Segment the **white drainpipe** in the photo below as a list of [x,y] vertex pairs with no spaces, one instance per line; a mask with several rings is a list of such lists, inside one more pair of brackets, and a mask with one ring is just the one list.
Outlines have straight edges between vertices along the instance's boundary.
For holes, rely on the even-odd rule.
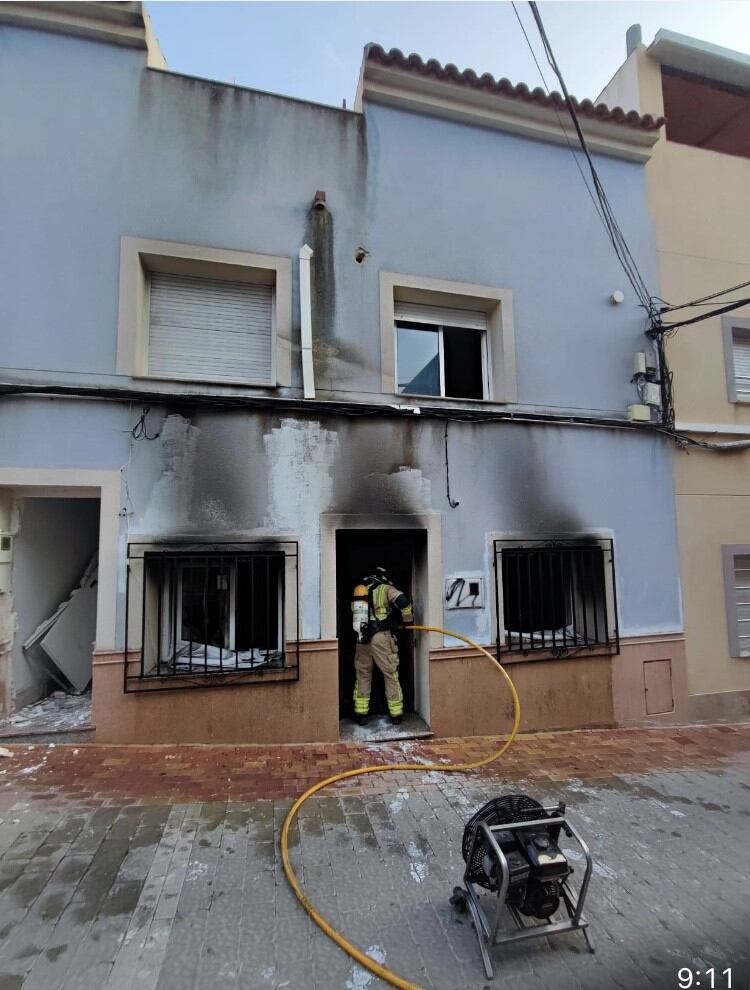
[[315,394],[312,330],[310,262],[314,251],[305,243],[299,252],[300,323],[301,331],[302,377],[305,399],[315,399]]

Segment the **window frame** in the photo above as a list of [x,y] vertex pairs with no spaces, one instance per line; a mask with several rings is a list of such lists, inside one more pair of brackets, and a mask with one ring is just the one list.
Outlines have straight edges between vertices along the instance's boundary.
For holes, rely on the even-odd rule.
[[[299,680],[300,591],[299,582],[299,543],[295,540],[265,541],[173,542],[130,541],[127,546],[125,592],[125,640],[124,693]],[[207,564],[223,559],[236,565],[251,558],[277,560],[274,580],[278,579],[277,595],[267,595],[278,610],[276,618],[278,649],[266,648],[266,659],[262,659],[262,648],[253,646],[247,657],[236,655],[229,646],[221,648],[227,656],[208,657],[208,650],[219,655],[219,648],[202,643],[202,655],[179,659],[179,649],[191,643],[183,639],[183,576],[185,566],[203,559]],[[232,638],[236,645],[236,601],[233,597],[227,618]],[[166,627],[167,623],[174,625],[174,643]],[[230,586],[236,596],[236,579]],[[269,653],[280,655],[269,660]]]
[[739,639],[739,617],[735,600],[735,580],[736,558],[742,556],[750,556],[750,544],[724,544],[722,548],[724,579],[725,606],[727,625],[729,652],[730,657],[737,659],[750,661],[750,656],[741,654]]
[[[499,656],[501,652],[520,655],[531,659],[547,659],[578,655],[616,655],[620,653],[620,639],[617,591],[617,576],[615,564],[616,550],[614,534],[607,530],[590,530],[590,531],[543,534],[508,532],[492,532],[488,534],[489,559],[494,572],[494,594],[492,598],[492,606],[495,640]],[[516,549],[575,546],[586,543],[598,544],[604,553],[603,564],[603,602],[606,614],[608,640],[585,645],[576,644],[534,645],[533,638],[528,644],[521,641],[521,645],[509,644],[508,631],[505,627],[501,556],[502,549]]]
[[478,398],[469,398],[446,395],[444,329],[461,329],[448,324],[423,323],[424,332],[428,331],[437,332],[438,336],[438,347],[440,390],[440,395],[431,395],[427,393],[404,392],[400,391],[398,383],[398,329],[416,329],[412,327],[401,327],[400,324],[419,321],[394,319],[394,333],[396,337],[396,352],[395,361],[396,387],[398,396],[407,396],[421,398],[445,398],[460,401],[487,401],[490,392],[487,346],[488,330],[469,330],[469,332],[480,334],[480,352],[482,368],[481,374],[482,380],[482,396]]
[[737,379],[734,358],[734,348],[735,336],[745,337],[750,343],[750,319],[727,316],[722,318],[722,328],[728,401],[733,404],[750,405],[750,394],[746,397],[739,395],[737,389]]
[[[121,241],[117,355],[116,373],[133,378],[172,383],[177,390],[191,383],[213,386],[218,389],[291,387],[292,379],[292,261],[288,257],[123,236]],[[149,372],[148,355],[150,308],[150,276],[152,272],[228,281],[273,285],[271,352],[271,374],[268,380],[217,381],[209,376],[156,375]]]
[[487,314],[488,327],[485,333],[486,390],[484,399],[466,399],[443,396],[424,396],[423,400],[457,403],[512,403],[517,401],[515,340],[512,290],[473,283],[453,281],[418,275],[380,271],[381,391],[406,402],[411,396],[398,391],[396,361],[395,302],[400,301],[462,309],[481,310]]

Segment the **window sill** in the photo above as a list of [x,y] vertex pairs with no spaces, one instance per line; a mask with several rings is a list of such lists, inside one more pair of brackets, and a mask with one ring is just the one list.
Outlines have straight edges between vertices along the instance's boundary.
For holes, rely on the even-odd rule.
[[277,389],[278,382],[269,381],[225,380],[227,379],[218,380],[208,377],[204,378],[174,375],[167,378],[163,376],[153,375],[143,372],[139,372],[132,375],[133,381],[143,381],[158,382],[165,385],[197,384],[212,387]]
[[[550,650],[540,651],[531,653],[515,652],[505,652],[501,650],[499,660],[504,666],[537,661],[568,661],[616,655],[618,651],[615,643],[609,646],[583,647],[573,648],[566,654],[554,653]],[[444,647],[430,651],[430,662],[476,659],[484,656],[481,652],[471,647]],[[490,644],[484,647],[495,659],[497,656],[495,644]]]
[[[158,675],[150,674],[143,677],[137,674],[125,676],[125,693],[142,693],[171,691],[185,689],[210,689],[290,682],[299,680],[299,667],[296,657],[290,658],[296,661],[283,667],[265,667],[253,670],[229,671],[224,672],[214,671],[208,673],[196,671],[192,673],[182,672]],[[137,657],[131,664],[137,665],[141,658]]]

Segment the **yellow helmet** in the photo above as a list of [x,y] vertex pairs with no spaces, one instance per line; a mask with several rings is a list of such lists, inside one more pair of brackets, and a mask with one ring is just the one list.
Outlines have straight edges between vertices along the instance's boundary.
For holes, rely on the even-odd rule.
[[352,598],[356,599],[368,599],[368,590],[365,585],[359,584],[354,589]]

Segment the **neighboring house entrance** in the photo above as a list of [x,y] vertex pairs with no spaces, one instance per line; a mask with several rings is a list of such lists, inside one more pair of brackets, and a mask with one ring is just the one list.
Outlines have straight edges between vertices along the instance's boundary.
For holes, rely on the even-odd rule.
[[[377,566],[386,567],[394,584],[413,598],[419,599],[415,585],[415,563],[418,542],[424,544],[424,532],[419,530],[377,530],[358,529],[354,530],[339,530],[336,534],[337,629],[339,648],[339,709],[341,718],[353,717],[354,661],[356,638],[352,625],[351,600],[354,587]],[[399,675],[404,695],[404,713],[414,712],[415,707],[414,674],[414,640],[412,632],[397,632],[400,661]],[[371,715],[387,714],[387,708],[382,675],[374,671],[370,710]]]

